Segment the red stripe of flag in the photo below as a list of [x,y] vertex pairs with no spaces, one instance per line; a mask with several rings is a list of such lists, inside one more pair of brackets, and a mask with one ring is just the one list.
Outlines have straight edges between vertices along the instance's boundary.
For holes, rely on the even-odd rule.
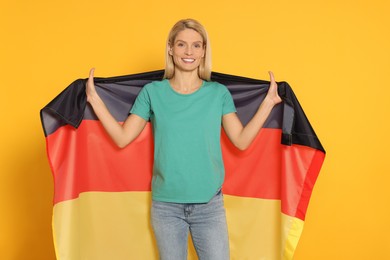
[[[61,127],[54,133],[47,137],[47,145],[51,167],[54,174],[55,190],[54,203],[77,198],[81,192],[96,191],[116,192],[127,191],[150,191],[150,184],[152,175],[153,155],[153,142],[151,126],[149,122],[139,137],[132,143],[124,149],[117,148],[104,131],[100,122],[93,120],[84,120],[77,130],[68,125]],[[279,200],[283,198],[287,203],[282,203],[282,211],[291,216],[304,217],[310,196],[304,192],[310,192],[319,171],[323,157],[323,153],[311,148],[302,146],[285,146],[280,143],[281,129],[263,128],[251,145],[246,151],[240,151],[232,145],[222,130],[221,141],[226,173],[223,193],[236,196]],[[284,185],[289,186],[281,188],[281,172],[286,173]],[[299,204],[299,212],[295,211]],[[306,167],[310,167],[308,174]],[[280,161],[289,162],[284,164]]]

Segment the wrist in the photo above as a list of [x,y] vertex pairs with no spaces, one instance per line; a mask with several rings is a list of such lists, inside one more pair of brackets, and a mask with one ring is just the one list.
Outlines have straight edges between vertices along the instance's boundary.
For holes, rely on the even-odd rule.
[[272,108],[273,107],[276,105],[275,101],[267,95],[263,101],[263,104],[267,106]]
[[87,101],[93,106],[98,105],[101,101],[101,100],[99,96],[95,91],[93,94],[89,94],[87,98]]

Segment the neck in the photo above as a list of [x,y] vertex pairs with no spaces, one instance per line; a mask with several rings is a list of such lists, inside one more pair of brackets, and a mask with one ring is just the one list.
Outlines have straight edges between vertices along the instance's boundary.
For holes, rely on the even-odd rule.
[[175,88],[177,90],[183,92],[191,92],[199,88],[202,84],[203,80],[199,78],[197,70],[192,71],[188,72],[177,70],[175,70],[175,72],[174,77],[173,77],[169,80],[171,84],[171,86]]

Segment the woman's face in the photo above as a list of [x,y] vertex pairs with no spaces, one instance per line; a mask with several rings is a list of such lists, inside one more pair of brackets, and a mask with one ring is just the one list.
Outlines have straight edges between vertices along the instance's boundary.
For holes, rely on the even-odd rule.
[[173,58],[175,68],[184,71],[190,71],[197,70],[205,53],[204,45],[202,37],[199,33],[194,30],[190,29],[185,29],[178,33],[173,44],[170,49],[169,53]]

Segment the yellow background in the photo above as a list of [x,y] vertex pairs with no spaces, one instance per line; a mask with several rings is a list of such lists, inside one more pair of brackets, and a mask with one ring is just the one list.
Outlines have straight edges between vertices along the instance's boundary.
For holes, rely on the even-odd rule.
[[390,74],[390,2],[381,0],[361,1],[302,1],[209,1],[128,1],[122,0],[100,1],[18,1],[2,0],[0,6],[0,71],[1,75],[0,184],[0,259],[54,259],[51,224],[53,184],[45,150],[45,142],[38,111],[75,79],[87,77],[89,68],[96,67],[96,75],[105,77],[148,71],[163,68],[165,38],[173,23],[182,18],[191,17],[199,20],[208,28],[213,50],[213,71],[264,79],[268,79],[267,71],[272,69],[278,81],[288,81],[293,88],[315,130],[327,151],[327,158],[314,189],[301,239],[294,258],[299,260],[340,259],[389,259],[390,231],[389,219],[390,187],[389,149],[390,145],[389,109],[390,91],[387,85]]

